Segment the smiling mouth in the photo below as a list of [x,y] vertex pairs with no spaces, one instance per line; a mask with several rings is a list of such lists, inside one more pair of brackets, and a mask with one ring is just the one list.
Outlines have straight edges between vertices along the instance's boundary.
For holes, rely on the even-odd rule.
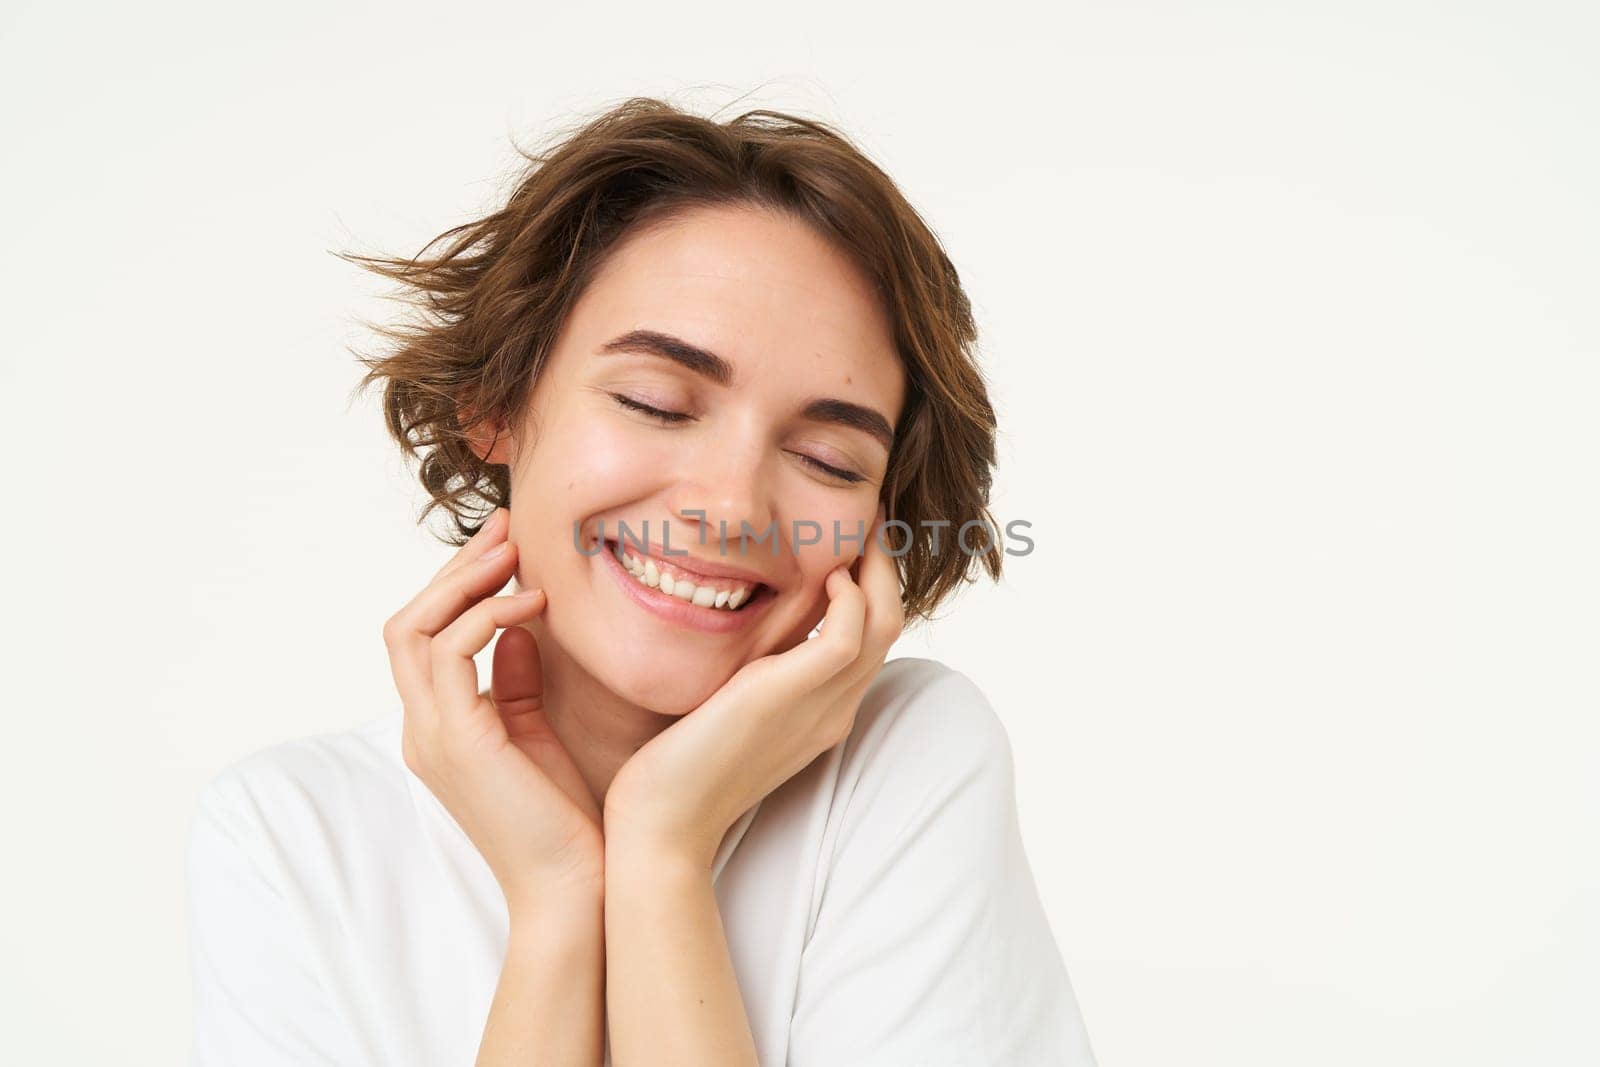
[[741,612],[752,603],[774,595],[772,588],[764,583],[696,575],[672,564],[626,550],[617,542],[609,539],[604,542],[606,548],[629,575],[642,586],[682,600],[689,604],[720,613]]

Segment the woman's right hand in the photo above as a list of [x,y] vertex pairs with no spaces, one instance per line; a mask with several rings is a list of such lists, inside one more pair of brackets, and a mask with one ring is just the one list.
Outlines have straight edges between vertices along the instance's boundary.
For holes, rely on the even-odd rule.
[[[405,762],[444,805],[484,857],[513,909],[577,895],[602,899],[604,890],[604,844],[600,811],[568,752],[552,730],[543,706],[541,663],[534,635],[518,625],[536,616],[547,603],[542,590],[531,589],[515,595],[493,596],[514,573],[518,549],[507,539],[508,513],[501,507],[410,602],[387,621],[382,631],[404,710],[403,753]],[[495,644],[490,693],[479,692],[474,658],[502,627],[509,627]]]

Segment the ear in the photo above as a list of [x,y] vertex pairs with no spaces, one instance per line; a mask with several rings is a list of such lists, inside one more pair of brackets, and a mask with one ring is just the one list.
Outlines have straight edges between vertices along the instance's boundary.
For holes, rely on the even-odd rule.
[[464,427],[472,450],[484,462],[492,464],[509,464],[511,443],[509,436],[501,425],[494,420],[479,420],[471,408],[463,408],[460,421]]

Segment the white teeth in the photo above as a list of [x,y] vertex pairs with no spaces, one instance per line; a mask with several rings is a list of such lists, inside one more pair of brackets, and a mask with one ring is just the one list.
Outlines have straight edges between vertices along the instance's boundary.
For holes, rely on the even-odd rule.
[[661,571],[649,557],[636,557],[625,551],[618,543],[614,548],[614,554],[624,568],[642,584],[702,607],[729,610],[735,610],[749,600],[754,591],[752,586],[741,586],[733,590],[718,590],[709,586],[698,586],[686,579],[675,579]]

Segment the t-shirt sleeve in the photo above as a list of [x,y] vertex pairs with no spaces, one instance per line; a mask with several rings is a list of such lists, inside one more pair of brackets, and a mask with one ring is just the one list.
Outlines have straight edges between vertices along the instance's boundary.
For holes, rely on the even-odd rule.
[[878,705],[862,708],[846,748],[834,804],[843,806],[815,925],[803,952],[788,1049],[790,1067],[990,1067],[1093,1067],[1094,1059],[1067,972],[1041,904],[1019,832],[1011,746],[1004,728],[980,689],[969,678],[934,661],[917,660],[907,666],[885,665],[900,672]]
[[347,1030],[334,1010],[317,973],[307,933],[295,917],[293,899],[267,827],[263,804],[270,805],[271,790],[253,789],[236,767],[215,778],[202,792],[190,836],[188,862],[190,956],[194,998],[193,1063],[198,1067],[275,1067],[279,1065],[349,1065],[366,1062],[353,1049]]

